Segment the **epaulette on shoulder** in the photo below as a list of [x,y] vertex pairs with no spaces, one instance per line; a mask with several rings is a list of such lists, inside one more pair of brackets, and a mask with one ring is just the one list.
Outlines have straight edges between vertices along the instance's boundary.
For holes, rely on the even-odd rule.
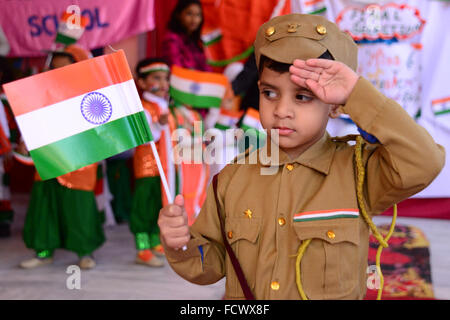
[[356,141],[356,137],[359,135],[353,134],[349,134],[349,135],[337,137],[332,137],[331,140],[337,142],[341,142]]

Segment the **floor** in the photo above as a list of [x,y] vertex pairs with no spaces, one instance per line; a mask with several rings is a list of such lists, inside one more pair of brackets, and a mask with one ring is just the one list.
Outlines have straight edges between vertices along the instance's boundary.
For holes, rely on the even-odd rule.
[[[18,194],[13,196],[13,206],[16,213],[11,237],[6,239],[0,239],[0,300],[5,299],[117,299],[124,300],[128,299],[187,300],[197,299],[201,300],[216,299],[222,299],[224,292],[224,279],[214,285],[200,286],[189,283],[175,274],[167,264],[164,268],[150,268],[134,264],[134,242],[127,225],[119,225],[105,228],[107,241],[95,254],[97,265],[95,269],[81,272],[80,289],[68,289],[66,283],[71,274],[66,273],[68,265],[77,264],[77,257],[72,253],[60,249],[55,252],[55,262],[51,265],[32,270],[23,270],[17,267],[20,261],[32,257],[33,252],[24,246],[21,235],[25,213],[28,202],[28,194]],[[439,299],[450,299],[450,243],[447,239],[450,228],[450,220],[399,218],[397,223],[413,225],[422,228],[430,242],[432,277],[435,296]],[[390,222],[390,217],[375,217],[375,224],[381,224]]]

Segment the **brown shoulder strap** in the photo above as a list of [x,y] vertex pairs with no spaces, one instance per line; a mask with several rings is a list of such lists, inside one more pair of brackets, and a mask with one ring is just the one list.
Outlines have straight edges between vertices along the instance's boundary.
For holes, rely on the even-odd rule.
[[231,247],[226,237],[224,227],[224,223],[221,218],[219,210],[220,207],[219,204],[217,192],[218,174],[213,177],[213,187],[215,198],[217,208],[217,212],[219,219],[223,241],[227,252],[229,256],[235,272],[237,276],[245,297],[248,300],[255,300],[254,296],[250,289],[246,280],[243,272],[238,260]]

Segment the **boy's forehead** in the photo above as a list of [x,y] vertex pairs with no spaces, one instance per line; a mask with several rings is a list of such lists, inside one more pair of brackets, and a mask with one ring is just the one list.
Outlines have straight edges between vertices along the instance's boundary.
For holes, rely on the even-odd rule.
[[260,79],[260,85],[265,86],[276,89],[282,89],[280,90],[286,89],[290,91],[300,91],[308,93],[314,95],[309,88],[300,86],[291,81],[289,72],[280,73],[276,71],[272,70],[268,68],[264,68],[261,74]]
[[261,55],[264,55],[271,59],[279,62],[291,64],[296,59],[300,59],[304,60],[312,58],[317,58],[328,50],[336,61],[340,61],[344,63],[354,70],[356,70],[357,64],[357,46],[349,35],[343,32],[333,23],[322,17],[317,15],[295,14],[291,14],[276,17],[265,23],[259,28],[254,45],[256,60],[258,67]]

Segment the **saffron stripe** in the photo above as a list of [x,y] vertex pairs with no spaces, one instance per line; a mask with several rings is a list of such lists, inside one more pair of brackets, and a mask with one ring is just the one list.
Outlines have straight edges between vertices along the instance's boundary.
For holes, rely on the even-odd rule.
[[218,85],[227,86],[228,82],[227,78],[223,75],[218,73],[211,72],[199,71],[188,69],[183,68],[173,65],[172,68],[172,74],[180,78],[184,78],[185,80],[197,82],[202,83],[206,83]]
[[23,114],[90,92],[115,84],[121,83],[133,79],[123,49],[117,52],[76,63],[9,83],[3,86],[9,101],[11,102],[11,107],[16,117]]
[[90,164],[97,162],[109,157],[153,140],[144,112],[139,112],[132,115],[118,119],[97,127],[67,138],[31,151],[30,152],[40,176],[44,180],[50,179],[78,169]]
[[[170,86],[180,91],[193,94],[200,96],[211,96],[221,98],[225,95],[226,87],[220,84],[213,83],[209,82],[199,82],[177,76],[172,74],[170,78]],[[196,91],[192,91],[194,86]]]

